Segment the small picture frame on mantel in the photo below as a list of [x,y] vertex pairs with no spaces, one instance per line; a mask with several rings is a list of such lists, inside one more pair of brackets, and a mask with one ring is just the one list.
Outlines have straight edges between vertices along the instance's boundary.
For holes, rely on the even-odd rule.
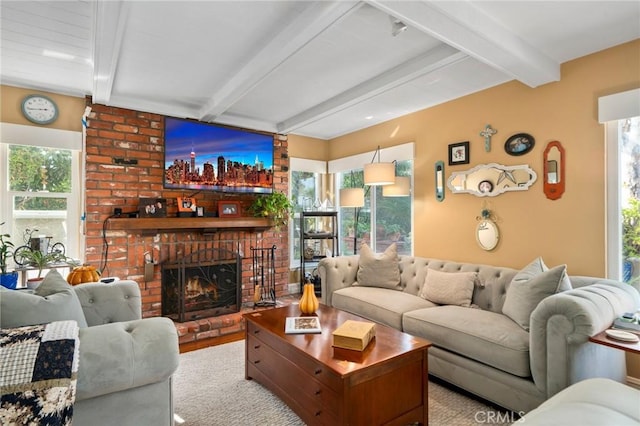
[[229,218],[236,217],[240,217],[241,209],[240,202],[236,201],[219,201],[218,204],[218,216],[222,218],[225,217]]
[[465,164],[469,164],[470,160],[469,149],[469,141],[465,141],[448,145],[448,163],[450,166],[455,165]]

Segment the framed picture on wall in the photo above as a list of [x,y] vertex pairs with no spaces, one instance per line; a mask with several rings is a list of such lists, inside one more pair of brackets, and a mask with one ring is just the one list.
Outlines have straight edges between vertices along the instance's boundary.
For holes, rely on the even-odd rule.
[[240,202],[236,201],[222,201],[218,203],[218,216],[222,218],[223,217],[239,217],[241,210]]
[[448,164],[450,165],[469,164],[469,141],[464,141],[466,142],[462,142],[448,145]]

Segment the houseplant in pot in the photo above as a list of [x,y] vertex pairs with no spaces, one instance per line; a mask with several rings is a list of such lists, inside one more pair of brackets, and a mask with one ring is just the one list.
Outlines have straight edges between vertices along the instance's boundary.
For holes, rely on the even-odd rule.
[[249,210],[255,217],[268,217],[273,221],[275,230],[279,230],[281,226],[285,225],[293,212],[293,204],[284,193],[275,191],[268,195],[258,196],[250,206]]
[[[14,271],[12,272],[7,272],[7,261],[12,255],[13,243],[9,240],[10,236],[9,234],[0,234],[0,285],[10,289],[15,289],[17,285],[18,273]],[[4,224],[3,221],[0,226]]]
[[42,275],[42,271],[48,267],[55,264],[66,263],[75,266],[75,262],[72,261],[64,255],[56,251],[45,253],[39,250],[25,250],[20,253],[21,259],[21,263],[37,269],[38,270],[38,274],[36,278],[27,279],[27,287],[32,288],[36,288],[41,283],[44,278]]

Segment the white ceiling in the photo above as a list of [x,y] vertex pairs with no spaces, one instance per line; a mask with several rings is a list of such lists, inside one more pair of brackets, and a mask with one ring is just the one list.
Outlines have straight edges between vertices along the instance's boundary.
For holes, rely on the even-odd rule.
[[[3,84],[73,95],[91,95],[96,103],[283,133],[292,133],[328,139],[513,80],[534,88],[561,79],[560,63],[640,38],[640,1],[626,1],[318,1],[1,1],[0,77]],[[409,29],[392,37],[392,16],[404,22]]]

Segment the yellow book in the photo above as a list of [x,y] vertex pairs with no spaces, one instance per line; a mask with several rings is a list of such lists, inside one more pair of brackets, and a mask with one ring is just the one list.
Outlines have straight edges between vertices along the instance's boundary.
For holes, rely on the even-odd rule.
[[347,320],[333,332],[333,346],[336,347],[361,351],[365,349],[369,343],[375,336],[375,323],[370,322]]

